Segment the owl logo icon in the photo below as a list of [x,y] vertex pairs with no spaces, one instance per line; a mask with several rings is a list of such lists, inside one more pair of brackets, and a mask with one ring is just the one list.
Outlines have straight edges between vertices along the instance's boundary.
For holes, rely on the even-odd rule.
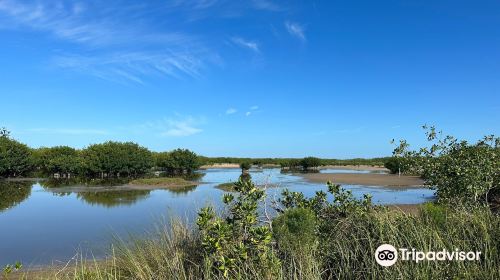
[[376,249],[375,254],[375,258],[378,264],[382,266],[387,267],[394,265],[396,263],[398,256],[397,251],[395,247],[389,244],[382,244]]

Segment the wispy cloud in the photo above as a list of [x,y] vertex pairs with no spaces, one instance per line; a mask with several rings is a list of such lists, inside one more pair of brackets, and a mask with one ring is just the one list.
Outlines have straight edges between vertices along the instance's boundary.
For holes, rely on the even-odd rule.
[[281,11],[284,9],[273,2],[266,0],[252,0],[252,1],[254,8],[261,10],[276,11]]
[[257,42],[246,40],[240,37],[235,37],[231,38],[231,41],[237,45],[251,50],[257,53],[259,53],[260,52],[259,45]]
[[257,110],[259,110],[259,106],[255,105],[253,106],[252,106],[248,109],[250,110],[246,112],[245,115],[246,116],[248,117],[249,116],[253,114],[251,113],[258,112]]
[[200,72],[204,67],[205,63],[200,58],[193,54],[188,52],[184,53],[179,52],[175,53],[129,52],[123,53],[114,53],[110,54],[89,56],[71,55],[59,55],[52,60],[55,66],[62,68],[75,70],[84,73],[90,74],[103,79],[118,82],[133,82],[143,84],[143,75],[152,76],[150,75],[167,76],[179,79],[185,76],[197,78],[201,76]]
[[167,136],[178,137],[183,137],[193,135],[202,132],[203,130],[199,128],[194,127],[191,123],[184,121],[171,121],[169,126],[173,126],[161,135]]
[[71,135],[106,135],[110,134],[107,130],[91,129],[77,129],[57,128],[34,128],[30,129],[25,130],[31,133],[50,134]]
[[156,121],[148,122],[144,124],[137,126],[132,129],[137,133],[149,133],[151,132],[156,133],[161,136],[174,137],[184,137],[189,136],[200,133],[204,130],[200,127],[204,122],[204,118],[196,118],[192,116],[185,116],[177,115],[173,118],[166,118]]
[[[155,74],[177,78],[185,76],[200,78],[200,72],[205,65],[215,63],[220,59],[217,54],[209,50],[194,36],[182,32],[170,31],[156,32],[143,14],[149,12],[140,10],[143,5],[138,5],[131,7],[124,5],[118,5],[111,10],[109,6],[101,7],[99,2],[89,2],[92,9],[86,6],[87,2],[80,3],[0,0],[0,27],[5,28],[29,28],[35,31],[43,32],[61,40],[81,46],[76,54],[74,48],[69,52],[58,53],[53,60],[55,66],[88,74],[111,81],[123,82],[124,81],[143,84],[148,75]],[[130,9],[138,9],[133,11],[134,19],[137,24],[129,23],[133,21],[118,15],[124,15]],[[196,1],[200,7],[213,5],[212,1]]]
[[229,115],[234,114],[238,111],[237,110],[233,108],[230,108],[226,110],[226,115]]
[[286,23],[285,21],[285,26],[288,32],[293,36],[297,38],[303,42],[306,42],[305,29],[305,27],[298,23],[291,22],[287,21]]

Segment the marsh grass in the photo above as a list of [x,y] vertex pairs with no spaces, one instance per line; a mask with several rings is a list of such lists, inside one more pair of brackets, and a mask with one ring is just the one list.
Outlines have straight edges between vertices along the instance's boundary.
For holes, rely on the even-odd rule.
[[[303,250],[299,248],[293,252],[279,250],[280,246],[274,241],[273,249],[280,259],[279,271],[267,271],[249,261],[227,275],[227,279],[500,279],[500,218],[486,209],[477,209],[466,211],[447,208],[430,204],[421,207],[420,214],[410,215],[398,211],[380,210],[370,214],[345,218],[331,225],[331,231],[319,237],[317,247],[313,250]],[[127,240],[116,240],[110,250],[110,255],[105,261],[80,259],[61,269],[47,270],[43,273],[25,274],[23,279],[198,279],[224,279],[220,274],[215,274],[203,254],[199,233],[182,222],[175,221],[160,228],[145,238],[131,238]],[[378,246],[384,243],[392,244],[397,248],[413,248],[424,251],[432,250],[436,251],[445,249],[449,250],[482,251],[481,261],[423,261],[419,263],[407,261],[398,261],[394,266],[386,268],[379,266],[376,262],[373,254]]]

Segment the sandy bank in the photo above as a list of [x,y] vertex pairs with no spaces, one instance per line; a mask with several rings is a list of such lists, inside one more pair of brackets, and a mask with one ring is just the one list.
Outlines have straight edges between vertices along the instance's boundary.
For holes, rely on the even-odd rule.
[[235,164],[225,163],[223,164],[218,164],[204,165],[199,168],[200,169],[213,169],[217,168],[221,169],[226,168],[240,168],[240,166],[239,164]]
[[340,184],[366,185],[373,186],[399,187],[422,186],[424,182],[423,180],[416,176],[401,176],[389,174],[357,174],[341,173],[337,174],[325,173],[307,173],[303,174],[296,174],[309,181],[319,183],[325,183],[329,181]]
[[318,168],[321,169],[330,169],[349,170],[359,170],[374,171],[389,172],[389,170],[384,167],[379,166],[359,165],[325,165],[327,166],[322,166]]

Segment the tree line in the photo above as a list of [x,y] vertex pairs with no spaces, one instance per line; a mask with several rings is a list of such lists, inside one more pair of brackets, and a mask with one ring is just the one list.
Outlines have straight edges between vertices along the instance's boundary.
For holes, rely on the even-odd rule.
[[326,165],[363,165],[382,166],[391,158],[355,159],[344,160],[334,159],[322,159],[314,157],[307,157],[302,159],[292,158],[249,158],[227,157],[208,157],[200,156],[187,149],[178,149],[166,152],[154,152],[135,143],[110,141],[103,143],[91,145],[83,149],[77,149],[67,146],[45,147],[33,149],[9,136],[10,132],[4,128],[0,128],[0,177],[14,177],[31,175],[38,173],[51,176],[55,174],[65,178],[79,176],[102,178],[115,177],[138,177],[152,171],[161,171],[171,174],[191,173],[202,165],[207,165],[224,163],[247,164],[256,166],[273,165],[280,166],[284,169],[297,170],[307,170]]
[[[234,157],[201,157],[202,161],[206,164],[222,164],[226,163],[235,164],[239,164],[243,162],[248,162],[253,165],[258,166],[266,165],[270,165],[289,166],[291,163],[302,160],[302,158],[256,158]],[[319,166],[332,165],[357,165],[380,166],[384,166],[386,162],[392,158],[390,157],[379,157],[377,158],[365,158],[343,159],[329,159],[319,158]]]
[[11,138],[9,132],[5,129],[0,129],[0,177],[13,177],[24,176],[38,172],[51,176],[55,174],[65,178],[76,176],[98,177],[102,178],[115,177],[137,177],[152,171],[162,171],[173,174],[191,173],[201,165],[200,157],[188,149],[178,149],[167,152],[153,152],[135,143],[110,141],[98,144],[93,144],[83,149],[77,149],[67,146],[45,147],[34,149]]

